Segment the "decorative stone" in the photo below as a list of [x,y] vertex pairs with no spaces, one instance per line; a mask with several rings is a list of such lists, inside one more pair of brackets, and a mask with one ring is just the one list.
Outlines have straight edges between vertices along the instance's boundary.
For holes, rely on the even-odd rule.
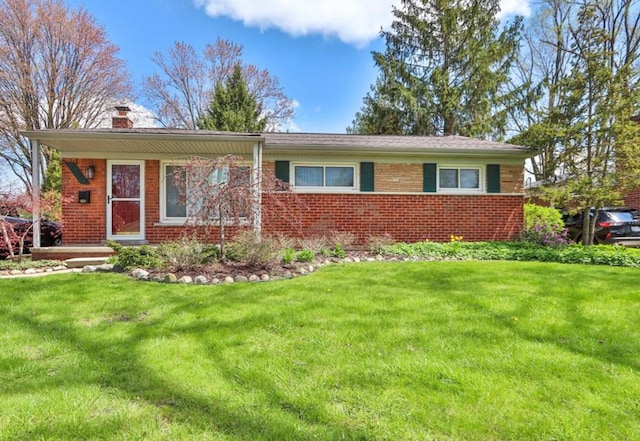
[[379,254],[378,253],[375,257],[376,262],[377,261],[381,261],[385,260],[383,256]]
[[149,278],[149,272],[145,270],[140,268],[135,269],[131,271],[131,276],[139,280],[145,280]]
[[208,283],[208,281],[206,277],[201,275],[197,276],[196,276],[194,280],[195,284],[199,285],[203,285]]
[[30,268],[26,270],[25,269],[24,274],[35,274],[37,273],[36,269],[32,268]]
[[112,272],[114,268],[114,265],[105,263],[106,264],[102,264],[95,267],[97,272]]
[[250,276],[249,279],[250,282],[256,282],[260,281],[260,277],[254,274]]
[[163,282],[166,283],[176,283],[177,281],[177,277],[174,275],[176,274],[168,273],[164,275]]
[[289,272],[288,270],[283,273],[282,277],[286,279],[290,279],[294,276],[293,275],[290,270]]
[[260,280],[264,282],[269,281],[270,279],[269,275],[268,274],[264,274],[260,276]]
[[298,270],[299,274],[304,275],[308,273],[308,270],[304,268],[301,268]]
[[164,282],[164,278],[165,276],[161,274],[154,274],[151,278],[152,281],[159,282]]
[[177,280],[177,283],[182,284],[189,284],[193,283],[193,280],[191,276],[186,275]]
[[308,270],[310,273],[315,271],[315,267],[312,265],[311,264],[308,268]]
[[235,281],[232,276],[227,276],[226,278],[225,276],[224,283],[227,284],[231,284],[235,282]]
[[214,278],[213,280],[212,278],[211,284],[216,285],[220,284],[221,282],[218,278]]
[[14,269],[9,272],[10,275],[20,275],[24,273],[20,270]]
[[67,267],[63,265],[59,265],[52,268],[53,271],[59,271],[67,269],[65,268]]
[[235,277],[235,281],[238,282],[248,282],[249,279],[245,276],[241,275],[239,275]]
[[96,267],[91,265],[86,265],[88,266],[84,266],[81,271],[83,273],[92,273],[96,272]]
[[356,256],[357,257],[353,257],[352,259],[354,263],[355,262],[357,263],[361,261],[361,259],[360,258]]

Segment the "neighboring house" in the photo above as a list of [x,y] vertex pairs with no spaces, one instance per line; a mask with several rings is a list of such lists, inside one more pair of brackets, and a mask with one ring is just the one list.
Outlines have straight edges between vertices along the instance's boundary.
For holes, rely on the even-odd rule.
[[[291,184],[303,208],[294,214],[296,222],[258,217],[253,227],[267,234],[284,234],[299,237],[321,235],[334,231],[354,233],[362,244],[371,236],[387,235],[398,241],[449,241],[453,234],[470,241],[511,239],[520,232],[523,220],[523,161],[533,153],[525,147],[461,137],[366,136],[342,134],[266,133],[230,133],[157,129],[135,129],[127,115],[128,109],[120,107],[113,121],[113,129],[69,130],[37,130],[23,132],[38,149],[41,144],[59,150],[63,159],[63,197],[64,245],[99,245],[110,239],[154,244],[179,237],[184,228],[184,210],[176,209],[175,190],[172,186],[171,171],[177,160],[191,155],[212,158],[228,154],[240,155],[247,160],[255,179],[267,169]],[[269,204],[269,198],[256,194],[258,204]]]

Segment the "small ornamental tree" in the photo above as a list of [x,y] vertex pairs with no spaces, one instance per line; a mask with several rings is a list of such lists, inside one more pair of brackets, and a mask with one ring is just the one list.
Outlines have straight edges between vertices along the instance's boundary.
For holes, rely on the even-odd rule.
[[[291,224],[295,224],[295,214],[299,205],[292,195],[289,185],[277,179],[273,173],[263,170],[261,178],[257,181],[253,178],[251,167],[247,165],[242,157],[235,155],[227,155],[214,159],[191,157],[185,162],[174,166],[173,179],[174,186],[179,189],[179,197],[188,225],[197,230],[199,236],[206,238],[212,234],[212,227],[217,227],[221,259],[225,259],[225,247],[227,240],[227,228],[232,227],[246,227],[252,225],[257,216],[263,216],[263,210],[289,214]],[[261,207],[258,194],[269,195],[270,207]]]

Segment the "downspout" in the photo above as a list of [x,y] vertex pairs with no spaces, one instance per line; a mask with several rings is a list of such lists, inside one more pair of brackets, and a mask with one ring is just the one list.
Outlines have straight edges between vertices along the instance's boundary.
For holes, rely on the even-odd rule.
[[40,177],[40,144],[38,140],[31,140],[31,154],[32,176],[32,215],[33,219],[32,228],[32,248],[40,248],[41,244],[40,238],[41,234],[41,209],[40,192],[41,188]]
[[254,231],[258,237],[261,237],[262,227],[262,166],[263,146],[263,142],[254,143],[253,150],[253,227]]

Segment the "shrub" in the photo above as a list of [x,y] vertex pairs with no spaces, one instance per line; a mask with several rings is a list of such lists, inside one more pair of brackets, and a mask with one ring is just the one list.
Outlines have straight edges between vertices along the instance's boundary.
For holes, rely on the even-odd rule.
[[534,204],[525,204],[524,209],[524,229],[520,236],[521,241],[552,247],[566,245],[570,243],[560,212],[554,208],[541,206]]
[[264,266],[276,259],[280,251],[277,240],[270,237],[261,237],[252,231],[243,231],[235,236],[233,240],[229,245],[227,251],[227,257],[232,260],[243,262],[250,266]]
[[383,235],[377,236],[371,236],[367,239],[366,243],[367,247],[371,252],[379,254],[383,252],[386,247],[391,245],[395,243],[395,241],[391,235],[387,233]]
[[291,247],[287,247],[282,250],[282,263],[287,264],[288,264],[292,263],[295,257],[295,250]]
[[327,238],[323,236],[313,236],[309,237],[303,238],[298,241],[298,248],[305,250],[311,250],[315,254],[320,253],[323,249],[328,247],[329,243]]
[[304,249],[296,253],[295,257],[296,261],[301,262],[312,262],[315,258],[315,254],[313,250],[308,249]]
[[117,264],[125,269],[129,269],[139,267],[149,268],[152,267],[163,267],[163,261],[156,251],[154,249],[147,245],[136,247],[123,246],[114,241],[111,240],[106,243],[110,247],[117,253]]
[[203,243],[198,237],[194,236],[189,237],[185,236],[177,240],[164,242],[157,249],[158,254],[164,261],[166,265],[176,268],[184,268],[205,265],[215,262],[220,258],[220,248],[216,245]]
[[333,247],[334,248],[324,248],[321,250],[321,254],[325,256],[330,257],[342,258],[346,257],[346,253],[344,249],[340,243],[336,243]]
[[342,249],[351,247],[357,240],[357,236],[351,232],[347,232],[333,231],[333,230],[329,232],[327,239],[329,245],[335,247],[339,245]]

